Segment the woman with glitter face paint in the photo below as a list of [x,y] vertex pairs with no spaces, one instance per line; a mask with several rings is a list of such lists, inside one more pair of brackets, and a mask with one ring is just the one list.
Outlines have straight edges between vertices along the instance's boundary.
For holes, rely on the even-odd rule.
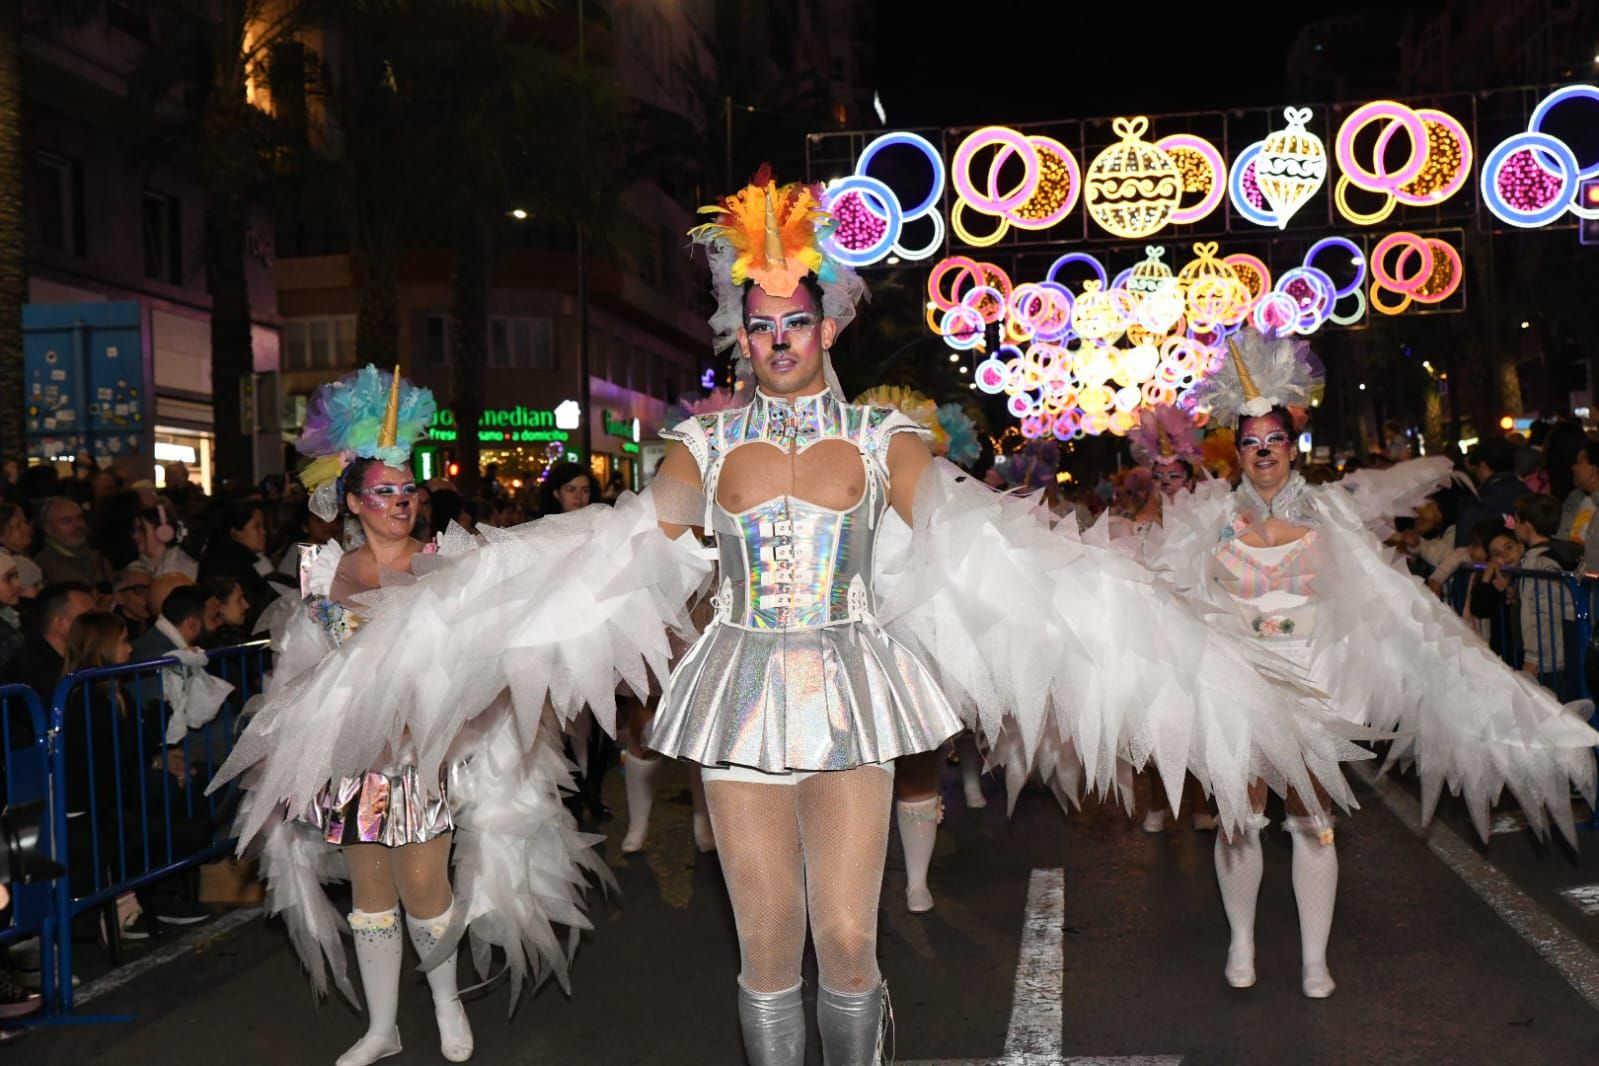
[[[1310,405],[1320,379],[1303,342],[1271,338],[1246,329],[1230,339],[1231,360],[1195,391],[1215,422],[1236,424],[1242,479],[1235,492],[1215,481],[1167,504],[1161,529],[1145,545],[1150,567],[1223,610],[1229,626],[1277,653],[1332,697],[1334,709],[1354,723],[1400,734],[1388,759],[1416,765],[1422,784],[1424,822],[1430,817],[1442,788],[1463,796],[1485,841],[1489,806],[1507,788],[1541,834],[1551,819],[1572,838],[1571,786],[1593,797],[1595,730],[1564,708],[1546,691],[1510,670],[1392,556],[1381,540],[1384,522],[1409,513],[1449,475],[1447,460],[1416,460],[1385,471],[1362,472],[1327,486],[1310,486],[1295,468],[1296,415]],[[1300,916],[1303,995],[1325,999],[1335,988],[1326,960],[1339,870],[1330,810],[1320,782],[1313,793],[1290,791],[1285,822],[1293,843],[1292,878]],[[1266,826],[1264,786],[1252,792],[1253,818],[1217,835],[1216,873],[1232,933],[1224,973],[1229,983],[1241,989],[1255,984],[1254,915],[1263,866],[1259,832]]]
[[[710,324],[718,345],[738,345],[741,404],[688,419],[662,435],[673,442],[646,492],[495,533],[449,566],[367,602],[361,636],[318,665],[283,708],[335,718],[359,700],[382,701],[388,729],[408,723],[422,761],[439,757],[451,706],[479,707],[504,692],[521,715],[550,707],[567,722],[587,706],[610,731],[618,681],[639,694],[666,678],[644,745],[665,756],[699,763],[741,948],[737,997],[747,1059],[758,1066],[799,1066],[806,1057],[801,961],[809,934],[818,960],[817,1022],[827,1066],[879,1064],[889,1010],[875,940],[896,760],[930,751],[963,728],[974,728],[1012,775],[1057,774],[1070,747],[1080,786],[1114,789],[1116,761],[1156,768],[1170,790],[1190,771],[1214,794],[1222,823],[1239,829],[1248,815],[1250,779],[1309,795],[1320,781],[1336,801],[1351,799],[1337,764],[1354,754],[1314,695],[1245,637],[1212,631],[1205,613],[1119,553],[1089,544],[1027,499],[999,495],[932,454],[921,427],[889,406],[845,401],[827,355],[864,290],[855,274],[826,255],[831,220],[811,186],[778,184],[759,174],[755,183],[707,210],[717,217],[694,235],[708,249],[718,305]],[[668,672],[672,635],[689,631],[688,605],[709,583],[714,611],[702,634]],[[878,540],[892,513],[910,529],[905,549],[886,561]],[[307,781],[327,764],[315,761],[292,777]]]
[[[473,1053],[473,1035],[458,994],[455,942],[473,905],[489,899],[483,892],[457,902],[450,880],[451,844],[463,806],[476,795],[475,822],[483,831],[457,850],[456,863],[478,864],[485,851],[511,855],[484,825],[487,759],[472,760],[490,735],[502,739],[515,731],[496,727],[494,709],[457,737],[446,760],[431,773],[424,771],[407,728],[380,746],[381,758],[373,768],[331,776],[307,804],[269,790],[274,764],[294,761],[330,734],[281,711],[279,701],[290,682],[345,644],[358,644],[363,598],[389,585],[413,580],[438,546],[415,540],[417,486],[407,464],[410,448],[434,411],[431,395],[402,381],[397,369],[387,390],[376,368],[370,367],[319,391],[313,399],[300,449],[316,458],[304,475],[317,514],[329,522],[340,513],[360,534],[348,552],[338,542],[302,547],[300,575],[306,602],[279,611],[273,626],[278,661],[266,694],[216,784],[241,773],[247,796],[240,810],[240,851],[260,829],[262,872],[269,885],[269,910],[282,913],[319,990],[324,986],[321,953],[326,955],[340,989],[353,996],[344,975],[336,921],[317,881],[348,875],[355,907],[348,917],[368,1018],[368,1032],[337,1060],[337,1066],[362,1066],[401,1052],[397,1018],[404,929],[427,971],[442,1054],[449,1062],[467,1061]],[[579,880],[585,846],[558,800],[558,786],[567,779],[542,731],[515,773],[498,775],[494,785],[519,798],[526,829],[555,845],[533,864],[544,877]],[[535,895],[520,907],[543,912],[544,935],[550,913],[568,922],[574,909],[569,898],[553,908]],[[283,815],[263,821],[255,813],[275,806]],[[359,708],[344,724],[360,730]],[[564,966],[564,956],[557,948],[551,961]]]

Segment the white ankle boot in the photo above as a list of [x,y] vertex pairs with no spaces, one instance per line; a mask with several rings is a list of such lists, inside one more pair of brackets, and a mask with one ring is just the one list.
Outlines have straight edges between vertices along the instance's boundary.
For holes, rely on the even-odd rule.
[[403,955],[398,907],[384,912],[371,913],[354,910],[348,917],[353,934],[355,953],[368,1015],[368,1031],[360,1040],[336,1060],[336,1066],[366,1066],[402,1052],[402,1045],[396,1022],[400,973]]
[[[440,1039],[441,1054],[449,1062],[464,1062],[470,1059],[474,1050],[473,1034],[458,992],[457,975],[457,954],[453,951],[426,974],[432,995]],[[453,903],[441,914],[429,919],[416,919],[407,914],[406,923],[411,941],[421,959],[428,959],[449,927],[453,912]]]
[[647,760],[628,754],[624,768],[624,779],[628,808],[628,828],[620,848],[624,854],[636,853],[644,849],[648,834],[649,820],[653,804],[656,779],[665,760],[661,757]]

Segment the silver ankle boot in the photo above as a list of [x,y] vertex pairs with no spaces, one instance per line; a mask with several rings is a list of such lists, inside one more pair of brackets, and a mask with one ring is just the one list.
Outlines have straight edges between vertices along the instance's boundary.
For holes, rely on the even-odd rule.
[[817,1002],[817,1020],[822,1042],[825,1066],[878,1066],[882,1061],[886,997],[886,983],[879,980],[875,987],[864,993],[840,993],[819,986]]
[[803,982],[790,989],[773,993],[751,992],[740,982],[738,986],[738,1008],[745,1051],[750,1066],[802,1066],[805,1056],[805,1020],[803,1006]]

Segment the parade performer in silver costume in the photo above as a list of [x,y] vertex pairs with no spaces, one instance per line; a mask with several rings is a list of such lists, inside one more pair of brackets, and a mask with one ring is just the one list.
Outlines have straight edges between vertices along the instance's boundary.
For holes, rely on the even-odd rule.
[[[665,679],[647,746],[701,766],[740,943],[739,1011],[747,1057],[758,1066],[797,1066],[805,1060],[801,961],[808,928],[819,962],[818,1022],[827,1066],[865,1066],[881,1062],[888,998],[876,958],[876,919],[897,758],[931,750],[964,727],[976,730],[1014,779],[1038,772],[1066,791],[1115,789],[1117,763],[1155,770],[1170,794],[1190,771],[1214,797],[1221,824],[1239,828],[1250,813],[1249,782],[1351,802],[1338,762],[1360,754],[1316,695],[1245,637],[1216,631],[1202,610],[1120,553],[1087,544],[1033,501],[998,495],[932,454],[918,425],[891,408],[845,402],[827,351],[852,316],[863,285],[822,250],[831,223],[810,187],[761,179],[710,209],[717,219],[695,234],[709,249],[719,306],[711,322],[717,342],[739,345],[740,405],[678,424],[656,478],[643,494],[503,531],[484,529],[484,544],[366,602],[361,634],[297,681],[278,711],[335,720],[356,702],[382,710],[335,760],[319,756],[265,766],[257,790],[281,800],[309,798],[330,778],[376,760],[384,738],[410,737],[423,781],[450,762],[450,738],[483,709],[503,700],[513,722],[536,723],[547,708],[567,722],[587,707],[611,731],[619,681],[640,695]],[[715,615],[670,673],[673,634],[692,635],[688,604],[709,589]],[[901,550],[885,561],[878,538],[897,521]],[[1068,763],[1076,775],[1068,790],[1058,775]]]
[[[331,522],[342,512],[354,533],[351,544],[302,545],[300,572],[304,603],[288,600],[269,619],[277,659],[265,693],[248,707],[250,726],[211,788],[242,774],[239,850],[259,854],[270,913],[282,916],[319,993],[325,990],[324,957],[337,987],[354,1002],[339,938],[341,924],[320,884],[349,877],[354,905],[348,917],[368,1018],[367,1033],[337,1060],[337,1066],[362,1066],[402,1052],[397,1020],[404,930],[427,972],[444,1059],[457,1063],[471,1058],[475,1041],[458,993],[455,941],[470,922],[479,971],[484,973],[491,944],[506,950],[514,987],[528,974],[556,973],[564,985],[569,948],[550,926],[588,927],[579,905],[585,870],[600,873],[589,838],[579,834],[558,793],[571,782],[555,734],[541,723],[524,735],[502,701],[488,708],[449,739],[446,759],[423,769],[410,731],[385,732],[369,685],[357,685],[344,712],[330,718],[315,703],[294,701],[295,686],[338,649],[359,647],[372,639],[359,631],[366,601],[383,587],[412,580],[439,560],[440,544],[414,540],[417,487],[409,469],[409,452],[435,411],[431,394],[369,366],[317,391],[310,404],[300,450],[314,459],[302,474],[318,515]],[[323,783],[278,793],[271,785],[275,774],[301,763],[319,765]],[[457,526],[443,541],[445,554],[471,544]],[[452,839],[457,886],[449,880]]]

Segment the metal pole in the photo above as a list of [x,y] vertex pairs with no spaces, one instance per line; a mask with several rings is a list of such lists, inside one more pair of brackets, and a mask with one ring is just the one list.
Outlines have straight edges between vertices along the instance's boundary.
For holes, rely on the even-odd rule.
[[[577,229],[576,249],[577,255],[577,270],[579,384],[580,421],[579,426],[579,439],[583,454],[583,461],[588,469],[593,470],[592,432],[591,426],[590,329],[588,258],[585,224],[580,220]],[[578,55],[581,73],[586,77],[585,0],[578,0]],[[580,161],[586,161],[586,135],[580,135]],[[586,124],[580,122],[580,130],[586,131]]]
[[724,189],[731,193],[733,186],[733,102],[730,95],[724,97],[725,174]]

